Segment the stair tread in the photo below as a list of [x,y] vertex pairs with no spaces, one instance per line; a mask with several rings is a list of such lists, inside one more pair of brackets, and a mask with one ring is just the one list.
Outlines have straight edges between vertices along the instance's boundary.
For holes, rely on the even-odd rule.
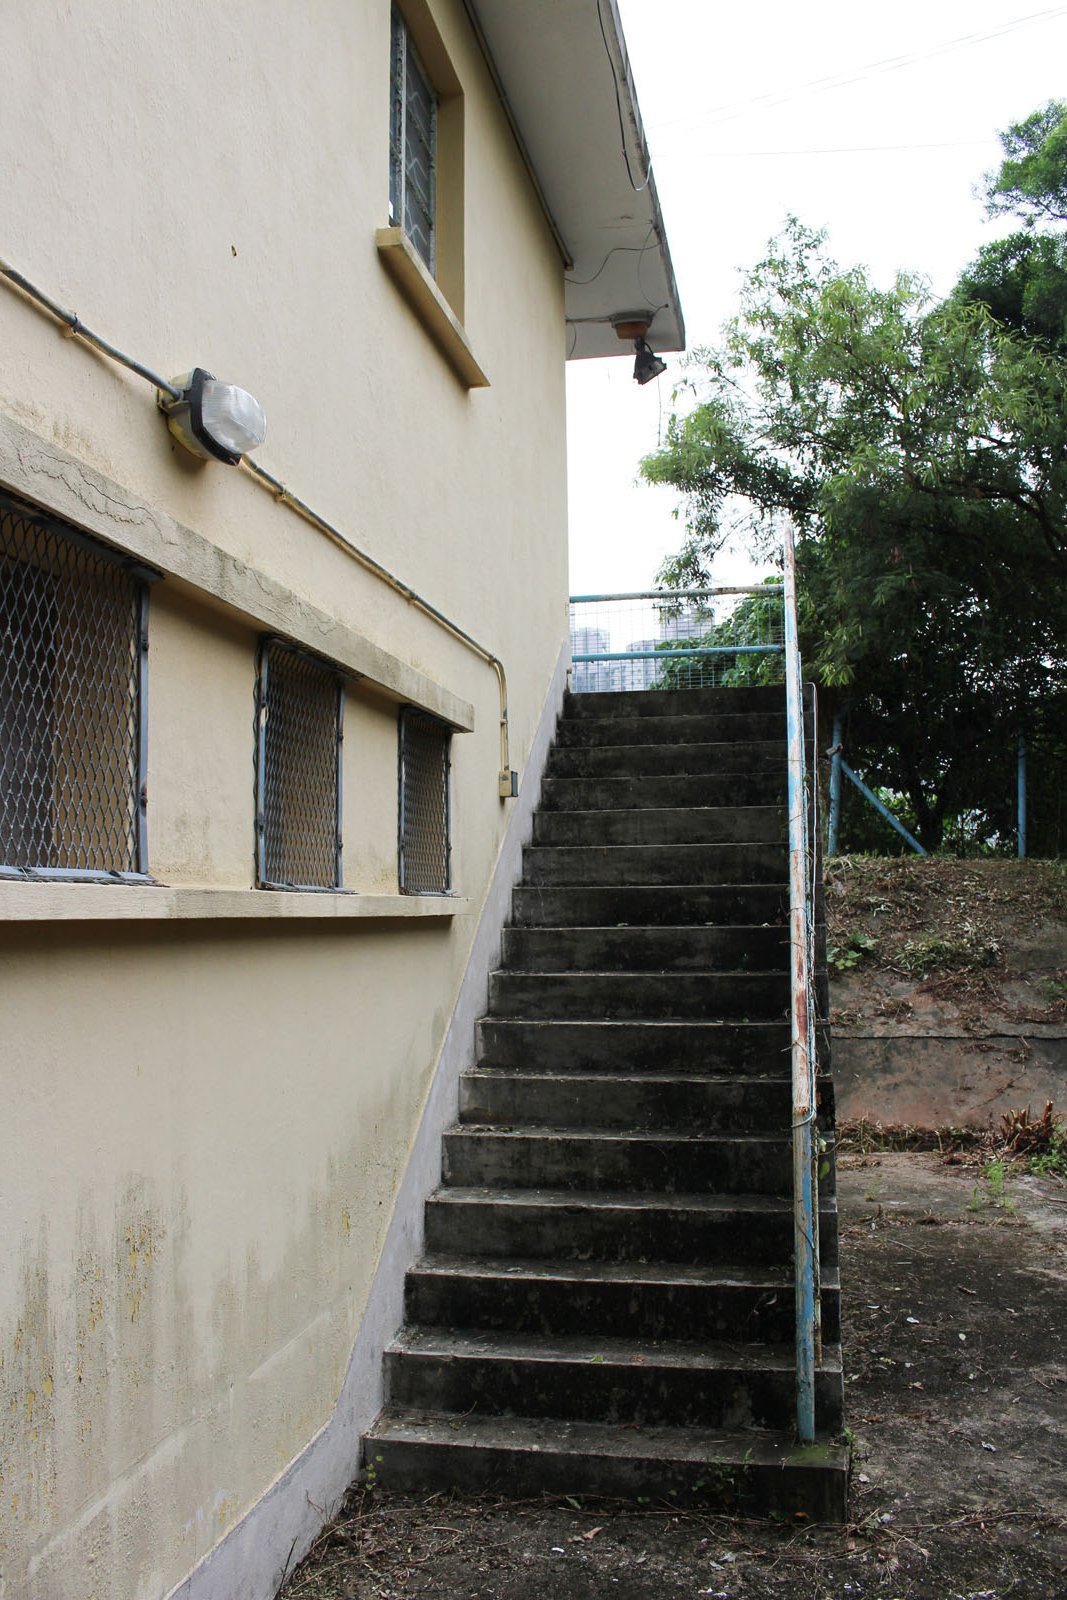
[[[434,1252],[417,1262],[409,1271],[418,1275],[537,1282],[652,1284],[665,1283],[674,1286],[752,1288],[792,1293],[793,1272],[785,1266],[780,1270],[744,1268],[713,1264],[600,1260],[573,1261],[564,1259],[478,1256]],[[831,1292],[839,1288],[838,1269],[824,1266],[820,1275],[823,1289]]]
[[676,1460],[703,1466],[717,1462],[739,1463],[751,1467],[802,1467],[818,1471],[848,1469],[848,1448],[826,1441],[815,1451],[797,1445],[792,1432],[764,1429],[734,1430],[685,1426],[648,1427],[528,1417],[385,1409],[366,1436],[369,1451],[378,1443],[438,1444],[460,1449],[504,1449],[565,1456]]
[[691,1133],[665,1128],[650,1130],[624,1130],[608,1128],[560,1126],[556,1124],[501,1125],[493,1123],[454,1124],[446,1130],[446,1137],[488,1134],[497,1139],[560,1138],[588,1143],[617,1143],[657,1145],[661,1143],[702,1145],[727,1143],[752,1146],[783,1143],[789,1131],[788,1127],[772,1132],[718,1131]]
[[483,1064],[464,1071],[463,1078],[496,1082],[502,1079],[521,1081],[546,1081],[566,1083],[594,1083],[602,1087],[614,1083],[656,1086],[678,1084],[720,1087],[746,1087],[754,1083],[791,1085],[791,1075],[786,1072],[741,1075],[737,1074],[626,1070],[617,1072],[590,1072],[579,1069],[559,1070],[536,1068],[490,1067]]
[[[577,1210],[652,1211],[701,1211],[710,1214],[742,1211],[771,1215],[793,1214],[791,1197],[755,1192],[684,1192],[653,1190],[580,1190],[543,1187],[509,1188],[478,1185],[456,1185],[437,1188],[430,1199],[458,1207],[489,1202],[504,1207],[541,1207]],[[836,1210],[836,1198],[820,1190],[820,1210]]]
[[577,844],[546,844],[531,843],[526,846],[526,853],[572,851],[570,852],[623,853],[660,852],[680,855],[700,851],[726,852],[788,853],[787,840],[751,841],[722,840],[675,843],[652,842]]
[[[751,1341],[669,1341],[586,1334],[544,1334],[460,1329],[427,1325],[403,1326],[387,1348],[387,1353],[430,1356],[453,1360],[462,1358],[536,1361],[626,1368],[708,1370],[738,1370],[792,1372],[797,1358],[792,1344]],[[841,1367],[841,1352],[839,1344],[824,1344],[819,1370],[837,1372]]]
[[789,975],[789,965],[785,962],[781,967],[767,968],[688,968],[681,972],[673,967],[627,968],[624,972],[614,968],[593,967],[589,968],[534,969],[517,966],[505,966],[494,969],[490,976],[496,977],[568,980],[609,979],[627,983],[636,978],[667,978],[691,981],[703,979],[778,979]]
[[[687,750],[695,751],[737,748],[737,740],[708,740],[691,743],[674,738],[659,745],[649,742],[598,742],[592,747],[598,750],[624,751],[638,751],[676,749],[683,744]],[[779,738],[749,740],[743,741],[745,748],[770,752],[784,750],[788,746],[785,735]],[[586,746],[557,746],[556,748],[585,752]],[[623,719],[604,719],[618,721]]]
[[[617,815],[629,815],[635,818],[647,818],[651,812],[659,811],[672,817],[679,814],[708,813],[712,815],[731,815],[756,812],[762,815],[786,817],[785,807],[779,802],[741,802],[733,805],[714,805],[708,804],[663,806],[655,808],[625,807],[615,808]],[[600,809],[587,807],[561,807],[552,812],[552,816],[581,816],[590,818],[599,817],[601,813]]]
[[521,1026],[633,1030],[638,1029],[660,1030],[665,1029],[704,1029],[709,1031],[728,1032],[740,1029],[755,1029],[781,1031],[785,1025],[778,1017],[753,1018],[709,1018],[643,1017],[626,1019],[602,1018],[509,1018],[491,1014],[481,1019],[495,1026],[506,1022]]
[[640,933],[683,935],[711,931],[724,936],[760,932],[770,929],[780,931],[785,937],[788,932],[788,920],[783,918],[779,920],[741,923],[723,923],[704,921],[686,923],[656,924],[623,921],[606,924],[569,924],[541,923],[534,925],[509,925],[508,931],[569,935],[586,933],[599,934],[608,931],[624,930]]

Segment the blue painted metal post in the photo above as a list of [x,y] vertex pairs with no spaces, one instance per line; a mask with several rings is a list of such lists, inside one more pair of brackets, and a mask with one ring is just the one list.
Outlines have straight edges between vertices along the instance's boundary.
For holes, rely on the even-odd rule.
[[814,1028],[809,936],[807,799],[805,777],[805,734],[796,608],[794,543],[791,525],[785,539],[784,631],[787,717],[791,975],[792,1134],[797,1398],[797,1430],[800,1441],[807,1444],[815,1439],[814,1391],[818,1327],[815,1228],[817,1197],[814,1143],[815,1096],[813,1043]]
[[925,857],[928,853],[900,821],[868,786],[858,776],[841,758],[840,765],[843,772],[876,810],[896,831],[902,835],[914,852]]
[[1026,763],[1027,751],[1025,735],[1020,731],[1017,743],[1017,821],[1018,859],[1025,859],[1027,851],[1027,794]]
[[832,733],[831,760],[831,773],[830,777],[827,850],[828,856],[833,857],[837,855],[841,805],[842,722],[840,714],[835,714]]

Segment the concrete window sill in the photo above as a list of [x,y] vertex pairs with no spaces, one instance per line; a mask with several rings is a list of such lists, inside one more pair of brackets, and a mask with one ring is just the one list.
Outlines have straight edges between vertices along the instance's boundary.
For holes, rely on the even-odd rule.
[[459,379],[468,389],[489,387],[489,380],[473,354],[466,333],[401,227],[385,227],[377,230],[376,243],[383,264]]
[[25,881],[0,883],[0,921],[18,922],[272,920],[350,921],[373,919],[448,919],[468,911],[470,902],[464,897],[423,896],[232,889],[209,887],[175,887],[139,884],[99,884]]

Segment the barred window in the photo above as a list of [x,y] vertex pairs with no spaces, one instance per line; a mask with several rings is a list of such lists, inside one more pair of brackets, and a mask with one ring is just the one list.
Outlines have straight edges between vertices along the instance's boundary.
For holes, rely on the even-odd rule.
[[406,25],[394,5],[391,22],[390,151],[390,222],[403,228],[432,275],[436,273],[435,220],[438,98],[417,53]]
[[450,754],[451,730],[435,718],[410,706],[401,711],[399,727],[399,883],[402,894],[447,894],[451,892],[450,802]]
[[257,688],[256,819],[258,885],[267,888],[334,889],[341,887],[341,753],[343,733],[344,680],[331,665],[278,639],[267,639],[261,645]]
[[0,873],[4,876],[140,876],[147,871],[145,805],[148,581],[158,576],[42,512],[0,494]]

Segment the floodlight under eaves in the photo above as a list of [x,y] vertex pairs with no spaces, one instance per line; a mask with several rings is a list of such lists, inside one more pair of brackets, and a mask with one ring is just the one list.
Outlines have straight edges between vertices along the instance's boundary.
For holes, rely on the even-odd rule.
[[237,386],[220,382],[210,373],[200,367],[174,381],[174,387],[182,392],[179,399],[163,399],[161,403],[171,431],[187,450],[201,457],[233,465],[265,441],[266,419],[262,406],[251,394]]
[[638,337],[635,341],[635,363],[633,377],[638,384],[643,385],[667,371],[666,363],[656,355],[643,337]]

